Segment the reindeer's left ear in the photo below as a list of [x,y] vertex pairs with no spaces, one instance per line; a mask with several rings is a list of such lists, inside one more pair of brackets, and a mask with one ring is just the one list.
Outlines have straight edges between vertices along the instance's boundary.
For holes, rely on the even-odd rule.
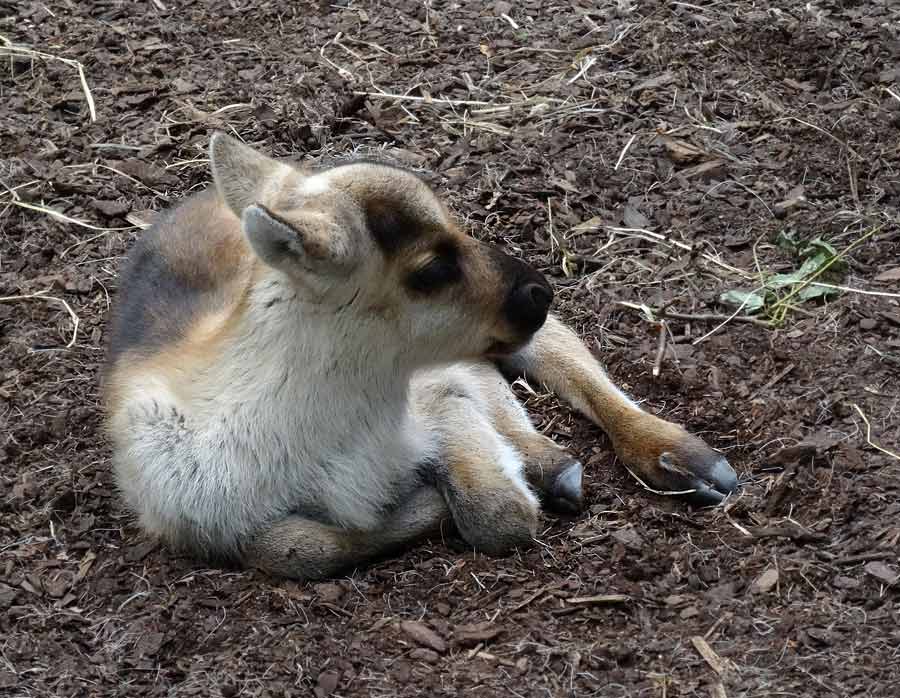
[[242,227],[256,255],[266,264],[294,276],[344,277],[351,271],[356,262],[353,247],[345,230],[329,214],[309,209],[292,212],[290,220],[281,219],[271,211],[258,204],[252,204],[244,209],[242,216]]
[[294,173],[294,169],[261,153],[241,142],[218,131],[212,137],[210,145],[210,162],[214,181],[220,195],[228,207],[240,218],[246,207],[256,203],[268,203],[263,199],[289,174]]

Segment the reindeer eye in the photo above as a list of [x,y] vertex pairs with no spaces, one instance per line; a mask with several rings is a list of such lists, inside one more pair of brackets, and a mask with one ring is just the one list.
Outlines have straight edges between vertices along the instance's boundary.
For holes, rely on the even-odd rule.
[[455,252],[451,253],[445,251],[430,260],[427,264],[407,276],[406,283],[407,287],[416,293],[425,294],[435,293],[461,279],[462,273],[457,260]]

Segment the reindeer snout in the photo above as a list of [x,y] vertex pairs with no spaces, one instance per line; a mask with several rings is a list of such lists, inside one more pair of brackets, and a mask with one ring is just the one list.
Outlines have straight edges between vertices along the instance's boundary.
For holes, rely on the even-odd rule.
[[515,330],[529,336],[536,332],[545,322],[554,295],[551,287],[543,275],[524,263],[515,261],[518,267],[514,282],[508,294],[503,310],[507,320]]

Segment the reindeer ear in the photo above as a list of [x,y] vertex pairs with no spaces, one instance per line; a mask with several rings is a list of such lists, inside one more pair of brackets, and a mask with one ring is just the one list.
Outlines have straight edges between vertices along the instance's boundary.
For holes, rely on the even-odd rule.
[[245,208],[262,200],[273,183],[293,171],[291,167],[266,156],[247,145],[218,131],[212,137],[210,145],[210,162],[214,181],[220,195],[226,204],[239,218]]
[[260,204],[251,204],[242,211],[242,227],[255,253],[266,264],[291,275],[314,274],[321,276],[345,276],[352,268],[355,261],[347,232],[325,213],[312,210],[303,210],[292,212],[289,220],[283,219]]

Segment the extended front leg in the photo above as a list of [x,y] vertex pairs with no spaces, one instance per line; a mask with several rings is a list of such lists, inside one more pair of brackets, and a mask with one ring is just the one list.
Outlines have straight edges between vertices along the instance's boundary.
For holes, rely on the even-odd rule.
[[611,382],[600,365],[576,334],[553,316],[549,316],[545,324],[526,347],[500,362],[501,369],[508,376],[525,375],[541,383],[567,401],[601,427],[608,435],[620,460],[650,487],[671,492],[686,492],[691,500],[700,504],[716,504],[738,486],[737,474],[724,457],[701,440],[677,425],[654,416],[640,409]]

